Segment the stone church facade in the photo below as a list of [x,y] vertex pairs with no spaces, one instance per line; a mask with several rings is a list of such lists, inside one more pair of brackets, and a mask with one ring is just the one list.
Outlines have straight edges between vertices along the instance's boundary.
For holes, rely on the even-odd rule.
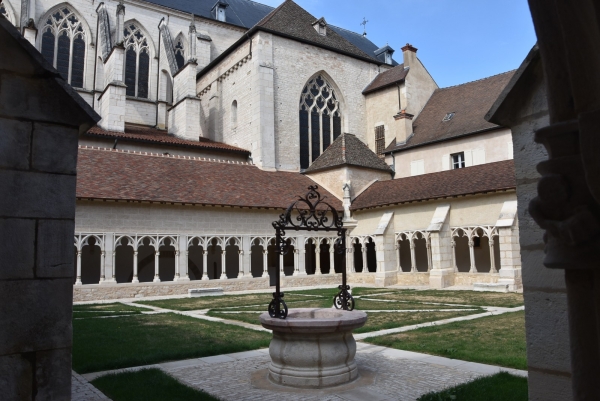
[[[331,25],[289,0],[274,8],[247,0],[210,1],[206,0],[139,0],[97,2],[38,0],[2,0],[0,13],[13,23],[102,118],[98,124],[80,137],[75,231],[75,300],[185,293],[188,288],[221,287],[228,289],[268,289],[275,259],[272,223],[289,203],[315,183],[336,209],[343,211],[351,245],[345,258],[350,284],[458,286],[517,291],[522,284],[511,131],[483,119],[512,76],[511,72],[449,88],[439,88],[417,56],[417,48],[407,44],[396,62],[393,48],[376,46],[365,36]],[[284,285],[338,284],[342,261],[333,253],[332,235],[288,235],[294,251],[283,257]]]

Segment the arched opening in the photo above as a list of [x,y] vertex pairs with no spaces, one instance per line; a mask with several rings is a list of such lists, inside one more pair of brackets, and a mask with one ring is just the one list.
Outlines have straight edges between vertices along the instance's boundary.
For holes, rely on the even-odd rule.
[[455,250],[455,259],[457,268],[459,272],[469,272],[471,263],[470,258],[469,246],[468,244],[469,240],[466,232],[462,229],[457,229],[454,234]]
[[160,244],[159,251],[159,277],[161,281],[173,281],[175,276],[175,240],[169,237],[163,239]]
[[415,264],[416,268],[418,272],[426,272],[429,270],[428,263],[429,258],[427,248],[427,238],[424,237],[422,233],[418,232],[413,239],[414,244]]
[[125,61],[125,84],[127,85],[126,94],[128,96],[143,98],[148,98],[148,93],[150,69],[150,50],[147,39],[139,26],[136,23],[130,22],[125,25],[124,31]]
[[237,100],[235,100],[232,102],[231,109],[231,121],[232,127],[236,127],[237,126],[238,116],[238,104]]
[[342,273],[344,266],[346,256],[345,252],[341,253],[338,252],[338,243],[334,241],[334,271],[331,273]]
[[203,264],[203,253],[204,249],[200,244],[200,238],[194,238],[188,247],[188,275],[191,280],[200,280],[202,277],[202,275],[205,270]]
[[264,270],[264,248],[261,243],[260,239],[256,238],[252,243],[251,250],[251,273],[254,278],[258,277],[262,277]]
[[177,39],[176,42],[174,50],[176,63],[178,67],[179,70],[184,66],[185,62],[185,44],[180,35]]
[[131,282],[133,279],[133,269],[134,247],[132,240],[126,237],[122,237],[116,240],[115,255],[115,266],[113,267],[115,270],[115,280],[119,283]]
[[400,267],[403,272],[411,272],[412,268],[411,258],[410,241],[406,234],[402,234],[399,241],[398,240],[399,248]]
[[292,239],[287,239],[288,248],[287,253],[283,256],[284,274],[286,276],[290,276],[294,274],[295,262],[295,248],[292,244]]
[[303,89],[300,97],[299,118],[300,168],[303,170],[309,167],[320,155],[341,133],[341,112],[339,98],[330,82],[327,81],[321,73],[310,80]]
[[368,240],[365,245],[366,245],[367,257],[367,268],[369,272],[376,272],[377,270],[377,262],[375,244],[372,239],[369,236]]
[[276,240],[274,239],[270,239],[268,243],[267,250],[268,251],[267,258],[267,263],[269,275],[271,278],[275,277],[275,274],[279,274],[276,269],[276,261],[279,256],[276,252],[276,244],[275,246]]
[[207,248],[207,272],[209,279],[219,279],[221,275],[222,263],[222,248],[219,243],[217,239],[213,238],[210,242]]
[[362,250],[362,246],[359,239],[358,238],[354,240],[353,241],[352,245],[354,248],[354,263],[355,271],[358,272],[363,272],[364,267],[363,264]]
[[86,240],[81,249],[81,278],[82,284],[98,284],[100,280],[101,270],[101,249],[96,238],[92,236]]
[[230,239],[227,244],[225,249],[226,253],[225,259],[226,265],[225,273],[226,271],[227,278],[237,278],[240,269],[239,264],[239,253],[240,249],[235,239]]
[[330,265],[330,246],[327,240],[323,239],[320,244],[320,253],[319,251],[320,265],[321,273],[326,274],[330,273],[331,266]]
[[316,247],[314,239],[307,239],[305,246],[305,270],[308,275],[314,275],[316,272]]
[[149,237],[143,238],[139,247],[138,248],[138,278],[139,282],[152,282],[154,278],[155,274],[155,250],[154,243]]

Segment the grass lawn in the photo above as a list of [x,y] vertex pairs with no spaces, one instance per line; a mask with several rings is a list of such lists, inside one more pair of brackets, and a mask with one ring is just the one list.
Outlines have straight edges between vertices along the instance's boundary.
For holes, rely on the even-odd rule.
[[406,310],[425,309],[429,310],[436,309],[469,309],[474,307],[464,306],[453,306],[439,305],[425,304],[417,302],[386,302],[378,301],[377,298],[367,299],[360,298],[355,300],[355,310]]
[[208,394],[183,385],[175,379],[158,369],[148,369],[135,372],[128,372],[103,376],[93,381],[92,384],[114,401],[162,401],[166,400],[173,401],[218,401],[218,399],[213,397]]
[[[479,311],[449,312],[420,312],[416,313],[412,312],[405,313],[391,312],[369,312],[367,322],[364,327],[354,330],[354,333],[360,333],[376,331],[427,322],[468,315],[483,312],[480,310]],[[252,312],[242,313],[225,313],[222,311],[212,310],[207,313],[210,316],[233,320],[237,320],[256,325],[260,325],[259,317],[261,313]]]
[[73,305],[73,317],[76,318],[92,317],[111,316],[122,315],[141,314],[142,311],[150,311],[146,308],[129,306],[119,303],[112,303],[108,304],[75,305]]
[[379,345],[399,349],[425,353],[463,360],[519,369],[527,369],[524,312],[520,311],[496,316],[485,317],[470,321],[463,321],[442,325],[422,328],[408,332],[366,339],[365,341]]
[[431,393],[421,396],[417,401],[485,401],[528,401],[528,388],[527,379],[515,376],[503,372],[492,376],[480,378],[468,383],[463,384],[443,391],[438,393]]
[[84,373],[151,364],[160,362],[209,356],[244,351],[268,347],[271,337],[269,333],[256,331],[234,326],[168,313],[152,315],[140,315],[102,319],[77,319],[73,321],[73,369],[79,373]]
[[523,294],[515,293],[476,292],[472,291],[426,290],[395,290],[392,294],[374,295],[370,297],[366,295],[366,298],[379,299],[419,302],[426,302],[456,304],[484,306],[513,307],[522,306],[524,303],[523,298]]

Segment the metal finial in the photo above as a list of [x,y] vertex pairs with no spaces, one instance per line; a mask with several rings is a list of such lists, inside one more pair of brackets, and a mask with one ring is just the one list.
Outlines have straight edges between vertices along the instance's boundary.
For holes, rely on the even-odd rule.
[[363,21],[360,25],[364,26],[363,27],[363,36],[367,36],[366,27],[366,26],[369,21],[364,17],[363,16]]

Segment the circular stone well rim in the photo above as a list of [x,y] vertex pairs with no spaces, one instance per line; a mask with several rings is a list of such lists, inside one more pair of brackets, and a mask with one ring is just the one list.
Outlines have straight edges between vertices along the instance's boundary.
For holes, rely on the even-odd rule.
[[[300,333],[321,333],[344,332],[356,329],[363,326],[367,319],[367,313],[360,311],[346,311],[329,308],[299,308],[295,309],[290,309],[286,319],[273,318],[267,313],[260,314],[260,320],[263,327],[277,332]],[[315,317],[298,317],[306,314],[312,315]]]

